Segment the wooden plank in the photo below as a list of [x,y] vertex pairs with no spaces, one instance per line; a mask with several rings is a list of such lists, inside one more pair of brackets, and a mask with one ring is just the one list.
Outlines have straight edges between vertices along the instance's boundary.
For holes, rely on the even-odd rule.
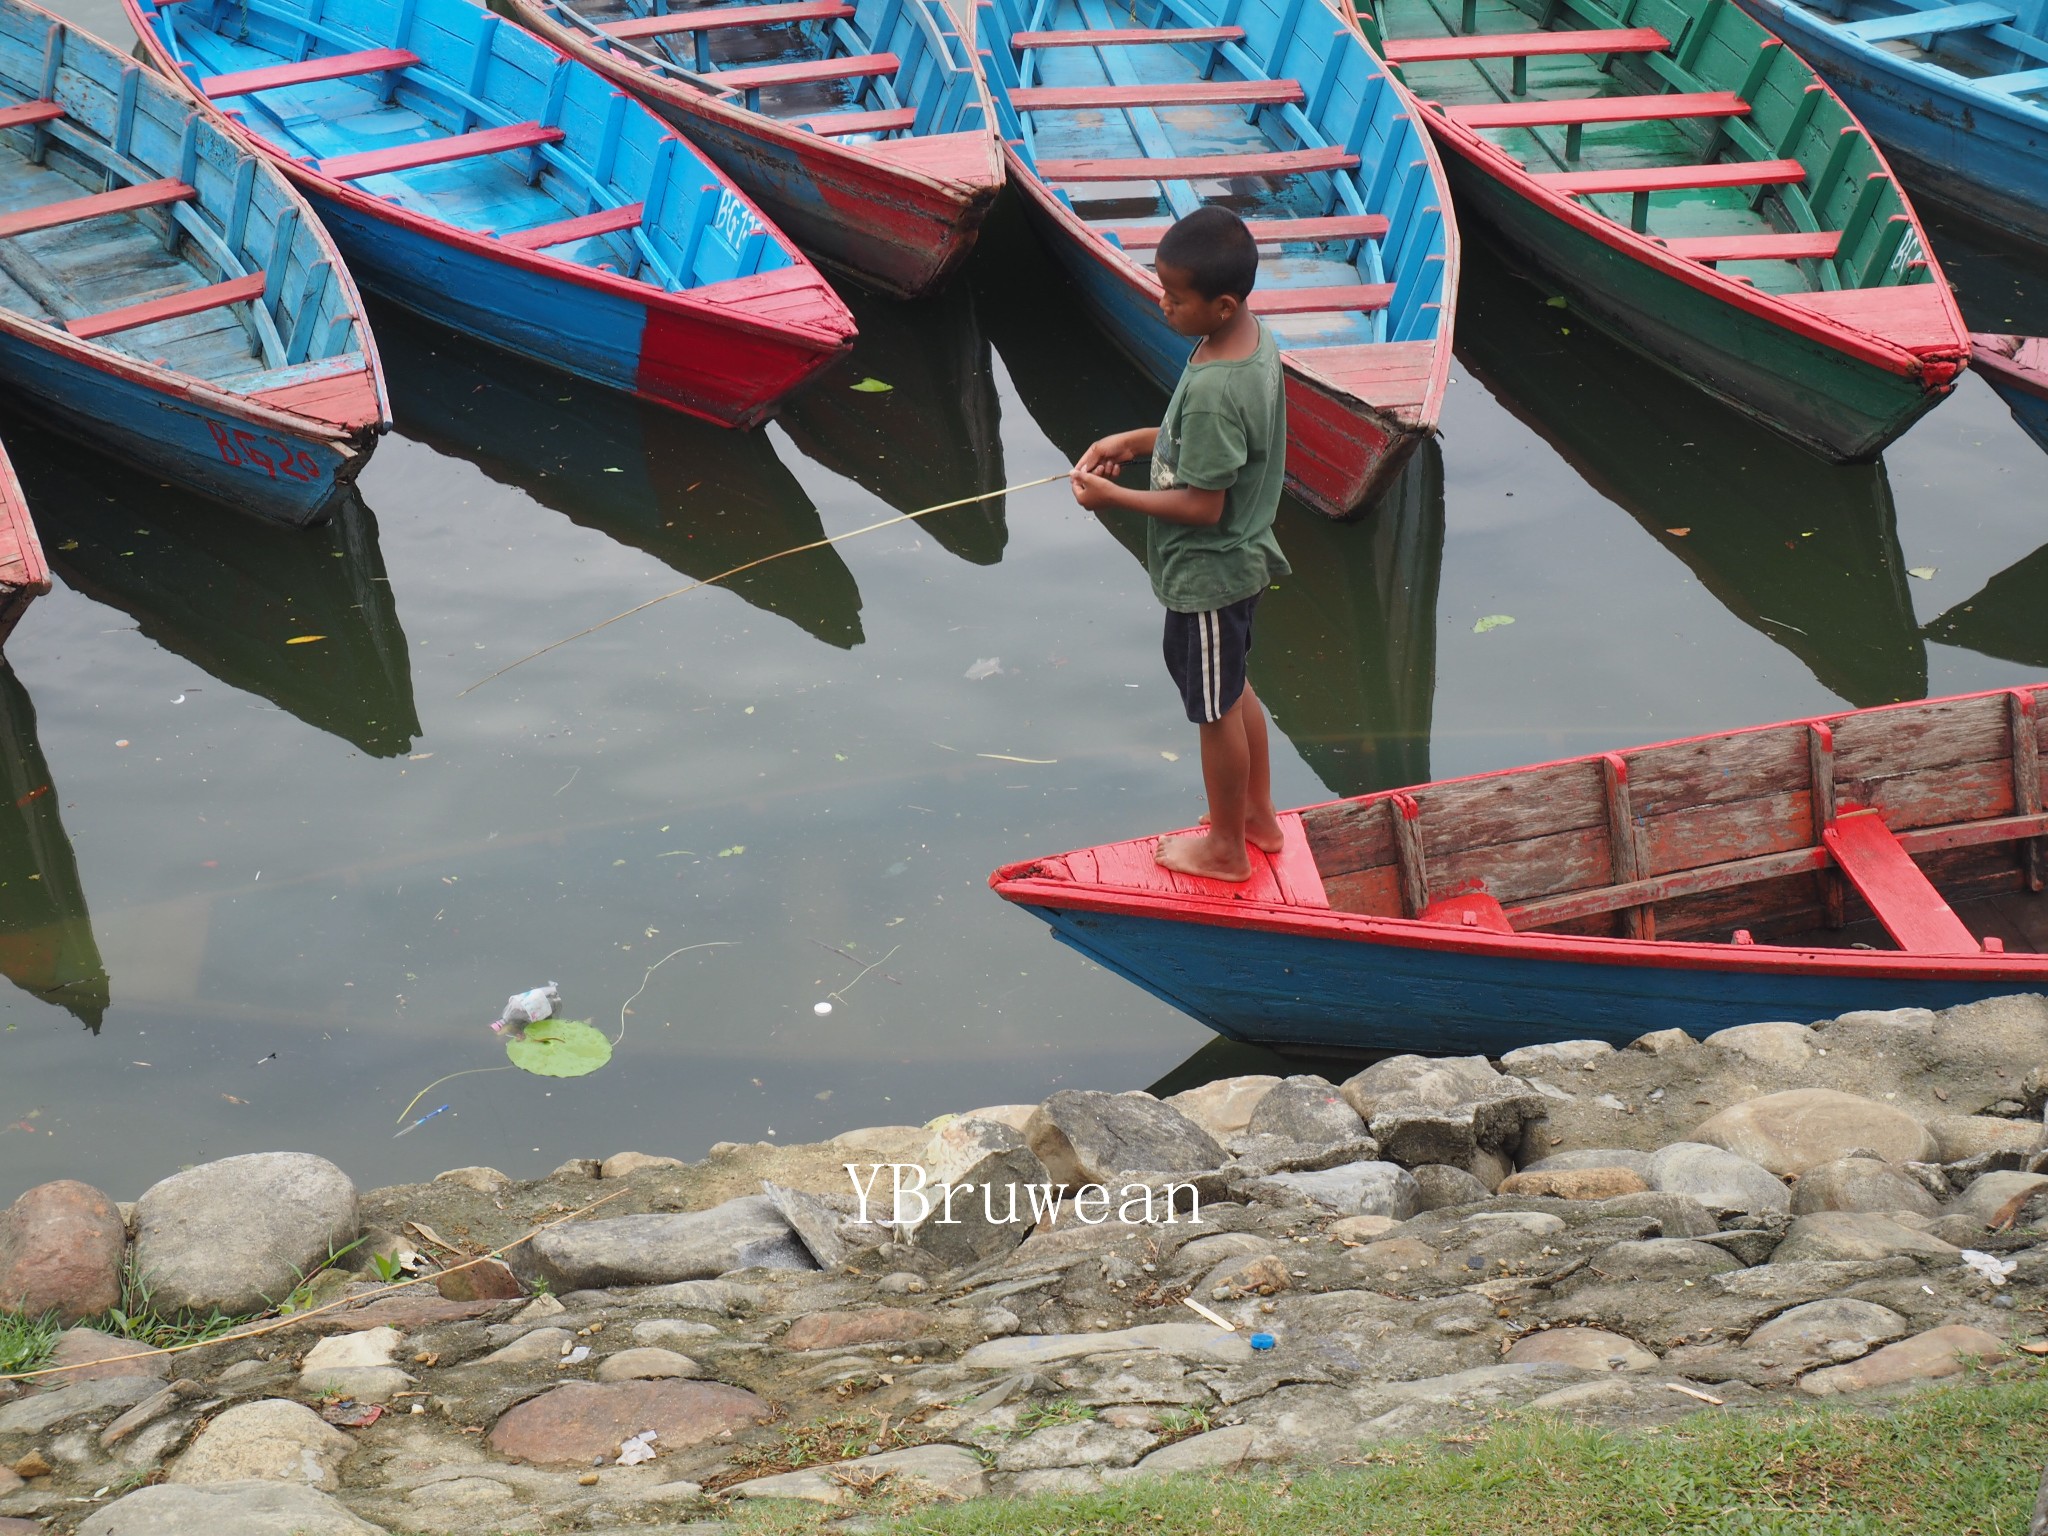
[[794,3],[732,6],[679,11],[642,17],[630,17],[595,23],[598,31],[613,38],[634,39],[666,35],[817,21],[823,23],[853,19],[856,9],[840,0],[798,0]]
[[1738,732],[1629,752],[1633,797],[1639,814],[1652,817],[1694,811],[1704,806],[1751,800],[1775,795],[1806,784],[1807,739],[1804,725]]
[[266,286],[266,275],[261,272],[64,322],[68,331],[84,340],[200,313],[238,303],[261,300]]
[[[1639,844],[1639,831],[1631,802],[1628,763],[1620,754],[1606,753],[1601,759],[1608,814],[1611,878],[1616,885],[1633,883],[1648,872]],[[1623,931],[1628,938],[1655,939],[1655,909],[1646,905],[1623,909]]]
[[1067,31],[1028,31],[1013,33],[1011,41],[1013,49],[1024,51],[1074,47],[1090,47],[1203,44],[1242,42],[1246,35],[1243,28],[1234,26],[1183,28],[1078,29]]
[[1281,315],[1350,312],[1371,312],[1386,308],[1392,301],[1396,290],[1393,284],[1358,284],[1320,287],[1257,289],[1249,296],[1250,308],[1259,315]]
[[1021,111],[1120,110],[1130,108],[1212,105],[1299,105],[1305,101],[1305,91],[1296,79],[1221,81],[1210,80],[1174,81],[1144,84],[1071,87],[1017,87],[1009,91],[1011,103]]
[[1659,53],[1669,47],[1669,39],[1652,27],[1483,34],[1388,41],[1383,52],[1390,63],[1399,64],[1443,61],[1623,53]]
[[1342,801],[1302,811],[1302,826],[1327,888],[1339,877],[1365,871],[1389,869],[1394,858],[1389,824],[1376,801]]
[[501,243],[519,249],[536,250],[637,227],[644,216],[644,203],[635,202],[500,236]]
[[0,110],[0,129],[33,125],[60,119],[67,115],[66,109],[54,101],[31,101]]
[[895,75],[901,69],[901,60],[894,53],[877,53],[716,71],[712,78],[719,87],[750,91],[765,88]]
[[0,214],[0,239],[97,218],[132,212],[151,207],[191,200],[197,195],[192,185],[173,179],[164,179],[138,184],[80,198],[68,199]]
[[1386,797],[1385,803],[1400,879],[1401,900],[1404,915],[1414,917],[1424,911],[1430,903],[1428,863],[1422,844],[1419,825],[1420,809],[1413,796],[1398,792]]
[[1283,846],[1279,854],[1266,856],[1286,904],[1301,907],[1327,908],[1330,904],[1318,869],[1302,826],[1302,818],[1298,812],[1282,812],[1278,817],[1282,832]]
[[1703,117],[1748,117],[1752,106],[1739,95],[1726,91],[1457,105],[1444,109],[1451,121],[1473,128],[1520,128],[1676,120]]
[[1559,894],[1611,885],[1610,846],[1603,807],[1598,825],[1543,837],[1430,854],[1430,876],[1435,889],[1456,889],[1481,885],[1505,904],[1542,899]]
[[1606,828],[1606,803],[1598,762],[1580,760],[1422,787],[1412,792],[1428,815],[1426,845],[1433,859],[1462,850],[1478,851],[1571,831]]
[[1924,954],[1978,954],[1981,947],[1874,811],[1860,810],[1842,814],[1823,831],[1829,853],[1903,951]]
[[821,136],[835,136],[859,133],[889,133],[908,130],[915,126],[917,114],[915,107],[875,111],[852,111],[807,117],[793,120]]
[[399,48],[380,48],[319,56],[299,62],[201,78],[200,89],[210,100],[246,95],[287,86],[309,84],[410,67],[421,62],[417,54]]
[[1979,763],[1920,770],[1906,774],[1863,777],[1848,777],[1839,750],[1837,756],[1837,794],[1840,801],[1878,810],[1895,834],[1918,827],[2006,816],[2014,812],[2009,755]]
[[1710,264],[1723,261],[1833,259],[1838,250],[1841,237],[1839,231],[1815,231],[1766,234],[1664,238],[1660,243],[1673,254]]
[[[1820,846],[1825,828],[1837,818],[1837,802],[1834,768],[1834,740],[1832,728],[1816,721],[1808,727],[1810,793],[1809,800],[1811,841]],[[1820,875],[1824,913],[1829,926],[1838,930],[1844,922],[1844,885],[1839,871],[1830,868]]]
[[[2042,808],[2037,711],[2035,698],[2029,689],[2013,689],[2007,694],[2010,731],[2013,745],[2012,764],[2015,813],[2024,815],[2038,813]],[[2042,847],[2038,839],[2022,841],[2018,849],[2020,867],[2029,891],[2040,892],[2044,885]]]
[[1810,790],[1803,781],[1798,787],[1750,800],[1715,803],[1645,816],[1639,798],[1635,806],[1644,849],[1640,872],[1642,877],[1817,845],[1819,835],[1812,822]]
[[1484,891],[1473,891],[1439,898],[1418,914],[1421,921],[1451,927],[1510,934],[1515,930],[1500,902]]
[[1546,189],[1571,196],[1795,184],[1804,181],[1807,171],[1798,160],[1784,159],[1700,165],[1648,166],[1604,170],[1536,173],[1529,178]]
[[563,129],[530,122],[413,142],[381,149],[334,157],[318,161],[318,171],[339,180],[350,180],[559,142],[565,137]]
[[[1323,886],[1328,904],[1333,910],[1385,917],[1403,916],[1398,873],[1389,866],[1382,865],[1338,876],[1324,873]],[[1384,825],[1382,817],[1374,817]]]
[[1194,180],[1260,176],[1285,176],[1353,169],[1360,163],[1359,157],[1335,146],[1308,149],[1168,158],[1070,159],[1039,161],[1037,170],[1048,183],[1069,184],[1096,182]]
[[2008,95],[2018,95],[2048,89],[2048,68],[2033,68],[2025,70],[1977,78],[1971,82],[1976,87]]
[[1970,30],[2011,23],[2017,19],[2017,11],[1987,0],[1971,0],[1971,3],[1958,4],[1847,23],[1838,28],[1843,34],[1871,44]]
[[[1380,214],[1245,221],[1248,229],[1258,243],[1330,242],[1381,239],[1388,233],[1389,220]],[[1170,224],[1148,225],[1110,225],[1097,227],[1103,232],[1114,235],[1126,251],[1156,250]]]
[[2006,760],[2010,753],[2008,710],[2001,695],[1924,702],[1843,716],[1833,721],[1838,760],[1836,777],[1843,781],[1872,777],[1892,777],[1921,770]]

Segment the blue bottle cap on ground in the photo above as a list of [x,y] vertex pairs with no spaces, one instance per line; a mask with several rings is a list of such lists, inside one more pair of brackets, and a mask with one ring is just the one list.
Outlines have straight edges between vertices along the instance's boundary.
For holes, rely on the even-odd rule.
[[1251,1334],[1249,1339],[1250,1347],[1256,1351],[1265,1351],[1275,1349],[1277,1342],[1276,1337],[1272,1333],[1260,1332]]

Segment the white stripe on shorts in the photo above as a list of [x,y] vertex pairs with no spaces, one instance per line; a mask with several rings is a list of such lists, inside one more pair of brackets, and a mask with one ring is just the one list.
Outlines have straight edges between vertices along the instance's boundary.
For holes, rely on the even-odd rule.
[[1220,660],[1218,639],[1215,634],[1216,614],[1213,610],[1200,612],[1197,616],[1201,647],[1202,698],[1205,720],[1212,722],[1218,717],[1216,698],[1218,684],[1216,674]]

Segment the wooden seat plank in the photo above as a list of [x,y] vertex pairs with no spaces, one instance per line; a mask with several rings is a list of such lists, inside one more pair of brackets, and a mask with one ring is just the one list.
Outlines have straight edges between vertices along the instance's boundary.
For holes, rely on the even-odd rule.
[[68,114],[64,107],[52,101],[40,100],[28,102],[0,110],[0,129],[34,125],[63,118]]
[[633,39],[675,34],[817,21],[826,23],[854,18],[855,8],[838,0],[798,0],[794,3],[728,6],[671,12],[643,17],[630,17],[596,23],[597,31],[614,38]]
[[[1309,242],[1328,242],[1381,239],[1389,232],[1389,220],[1382,215],[1342,215],[1285,220],[1247,220],[1246,227],[1258,243]],[[1102,227],[1105,233],[1113,234],[1126,251],[1156,250],[1170,225],[1164,223],[1151,225],[1111,225]]]
[[1922,954],[1979,954],[1981,947],[1874,810],[1843,813],[1825,827],[1822,835],[1829,853],[1902,950]]
[[1800,183],[1807,174],[1799,160],[1786,159],[1758,161],[1533,174],[1531,180],[1551,190],[1568,195],[1691,190]]
[[1013,106],[1023,111],[1064,111],[1205,105],[1299,105],[1305,101],[1305,92],[1297,80],[1283,80],[1166,82],[1128,86],[1056,87],[1019,87],[1009,91]]
[[0,239],[88,220],[192,199],[197,195],[191,185],[172,179],[163,179],[0,214]]
[[1020,51],[1055,48],[1199,44],[1242,42],[1246,35],[1243,28],[1235,26],[1186,28],[1134,28],[1061,31],[1029,31],[1012,34],[1012,47]]
[[1346,312],[1368,312],[1384,309],[1391,303],[1396,290],[1394,284],[1356,284],[1314,287],[1255,289],[1250,296],[1250,307],[1254,313],[1267,316]]
[[1359,157],[1334,146],[1309,149],[1189,157],[1110,159],[1069,159],[1039,161],[1038,170],[1044,180],[1055,183],[1188,180],[1251,176],[1280,176],[1353,169],[1359,164]]
[[2036,91],[2048,90],[2048,68],[2034,68],[2006,74],[1981,77],[1972,82],[1977,87],[2008,95],[2018,95]]
[[1637,27],[1470,35],[1388,41],[1384,51],[1389,62],[1397,64],[1462,60],[1594,54],[1663,52],[1670,41],[1653,27]]
[[408,68],[421,62],[417,54],[405,49],[380,48],[319,56],[299,62],[205,77],[199,81],[201,93],[214,100],[295,85],[309,84],[390,70]]
[[349,180],[558,142],[565,136],[562,129],[529,122],[406,143],[383,149],[332,157],[318,162],[317,170],[338,180]]
[[1436,898],[1417,915],[1418,920],[1447,927],[1507,934],[1516,931],[1501,903],[1483,890]]
[[1450,120],[1472,128],[1516,128],[1607,124],[1675,120],[1700,117],[1746,117],[1752,106],[1732,91],[1585,98],[1450,106],[1445,111]]
[[915,126],[917,114],[915,107],[872,111],[853,111],[812,116],[793,120],[821,136],[835,136],[862,133],[889,133],[909,130]]
[[1693,260],[1710,263],[1725,261],[1831,259],[1836,255],[1841,238],[1839,230],[1748,235],[1681,237],[1665,239],[1662,243],[1672,253]]
[[82,339],[90,339],[238,303],[261,300],[265,291],[266,277],[260,272],[65,322],[67,331]]
[[1847,23],[1838,28],[1840,32],[1869,44],[1961,31],[2012,23],[2018,18],[2015,9],[1986,0],[1970,0],[1970,2]]
[[901,69],[901,60],[893,53],[842,56],[825,59],[717,71],[711,78],[721,87],[751,91],[766,87],[814,83],[893,75]]
[[1298,812],[1283,812],[1278,817],[1282,832],[1283,847],[1279,853],[1265,856],[1283,904],[1298,907],[1327,908],[1330,903]]
[[537,250],[634,228],[641,223],[644,213],[644,203],[634,202],[528,229],[506,234],[500,237],[501,243],[518,249]]

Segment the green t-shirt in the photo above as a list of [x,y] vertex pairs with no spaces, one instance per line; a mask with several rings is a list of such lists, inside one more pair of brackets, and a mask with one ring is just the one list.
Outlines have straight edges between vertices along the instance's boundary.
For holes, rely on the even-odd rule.
[[1291,572],[1272,530],[1283,486],[1286,431],[1284,381],[1278,348],[1270,330],[1261,323],[1258,346],[1249,358],[1188,364],[1168,404],[1151,461],[1151,489],[1189,488],[1227,491],[1223,514],[1217,525],[1198,527],[1147,519],[1147,567],[1156,597],[1166,608],[1183,613],[1212,610],[1244,600]]

